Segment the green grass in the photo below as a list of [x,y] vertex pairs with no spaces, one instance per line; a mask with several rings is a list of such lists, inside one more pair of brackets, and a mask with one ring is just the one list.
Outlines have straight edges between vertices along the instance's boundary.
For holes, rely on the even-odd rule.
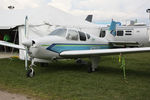
[[87,73],[87,69],[90,64],[82,66],[75,63],[74,60],[68,60],[60,61],[52,63],[47,67],[43,67],[37,66],[35,68],[36,74],[34,78],[26,78],[26,72],[24,68],[24,61],[16,59],[0,59],[0,89],[6,90],[11,92],[24,94],[28,95],[37,99],[48,100],[149,100],[150,98],[150,53],[141,53],[139,54],[134,54],[126,55],[126,71],[127,79],[125,80],[123,79],[123,75],[122,71],[118,62],[118,55],[113,60],[111,56],[105,56],[101,58],[99,65],[99,71],[92,73]]

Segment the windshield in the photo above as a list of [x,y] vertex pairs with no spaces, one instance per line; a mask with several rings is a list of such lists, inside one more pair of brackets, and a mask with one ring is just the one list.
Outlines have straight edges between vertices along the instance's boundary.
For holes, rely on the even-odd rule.
[[53,31],[48,35],[54,35],[64,37],[66,36],[66,33],[67,29],[57,29]]

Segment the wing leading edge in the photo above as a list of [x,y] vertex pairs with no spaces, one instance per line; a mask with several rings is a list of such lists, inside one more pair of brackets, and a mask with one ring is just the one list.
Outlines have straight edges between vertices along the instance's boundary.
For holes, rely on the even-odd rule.
[[3,41],[0,41],[0,45],[5,46],[6,46],[19,49],[25,50],[25,47],[20,45],[18,45],[11,43]]
[[109,55],[123,53],[127,53],[142,52],[146,52],[150,51],[150,47],[145,47],[141,48],[129,48],[115,49],[103,49],[89,50],[83,50],[69,51],[65,51],[60,53],[60,56],[65,57],[86,57],[98,55]]

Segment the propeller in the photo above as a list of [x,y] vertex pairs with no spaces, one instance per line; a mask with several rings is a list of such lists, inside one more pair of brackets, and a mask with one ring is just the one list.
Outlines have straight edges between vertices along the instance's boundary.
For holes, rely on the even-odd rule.
[[[28,67],[28,56],[29,44],[28,46],[29,42],[25,41],[22,43],[24,45],[26,50],[25,63],[25,67],[26,71]],[[28,41],[28,16],[26,16],[25,19],[25,37]]]
[[29,27],[28,22],[28,18],[26,15],[25,20],[25,39],[22,43],[25,47],[26,52],[25,59],[25,68],[27,71],[27,77],[33,77],[35,73],[33,68],[31,67],[34,65],[34,61],[32,57],[31,58],[31,65],[29,66],[30,68],[28,71],[28,57],[30,53],[29,52],[30,47],[34,45],[35,43],[35,41],[34,40],[30,40],[28,36],[29,36],[29,29],[28,31]]

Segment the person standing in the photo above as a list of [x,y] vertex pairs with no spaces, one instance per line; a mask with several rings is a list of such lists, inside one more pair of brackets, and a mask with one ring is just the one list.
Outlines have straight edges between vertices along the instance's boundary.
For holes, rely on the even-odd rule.
[[10,42],[10,35],[9,34],[5,34],[3,40],[7,42]]
[[[11,42],[11,39],[9,34],[5,34],[3,40],[7,42]],[[10,48],[5,46],[5,48],[4,46],[5,52],[9,52],[10,50]]]

